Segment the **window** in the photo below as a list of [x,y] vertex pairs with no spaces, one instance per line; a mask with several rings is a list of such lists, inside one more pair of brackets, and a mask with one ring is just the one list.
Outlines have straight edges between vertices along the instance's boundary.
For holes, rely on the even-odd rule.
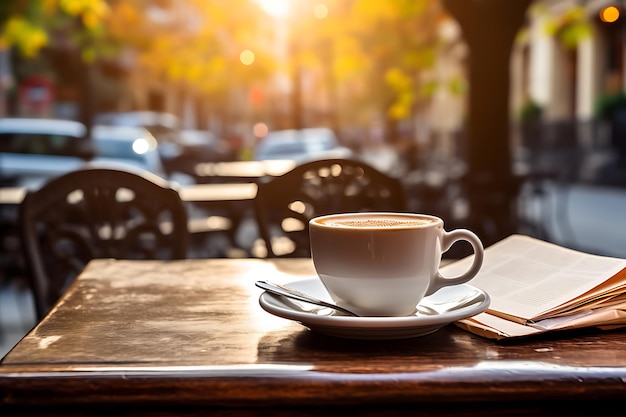
[[0,133],[0,152],[7,153],[30,154],[37,154],[61,156],[76,156],[78,148],[78,144],[79,138],[62,135],[54,135],[34,133]]

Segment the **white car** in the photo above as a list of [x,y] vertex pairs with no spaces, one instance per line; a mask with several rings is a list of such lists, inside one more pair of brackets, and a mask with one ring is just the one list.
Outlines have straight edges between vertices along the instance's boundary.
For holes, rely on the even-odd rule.
[[130,111],[126,112],[121,112],[99,113],[94,119],[94,124],[99,125],[117,126],[143,128],[147,129],[157,139],[159,146],[159,152],[163,161],[167,161],[178,156],[183,152],[180,140],[180,132],[181,120],[175,115],[167,112],[145,111]]
[[145,128],[110,126],[94,126],[92,132],[93,144],[85,138],[86,128],[82,123],[75,121],[50,119],[3,118],[0,121],[0,175],[3,185],[23,187],[34,189],[39,187],[44,182],[61,174],[77,169],[89,160],[114,163],[141,168],[163,177],[165,173],[156,149],[157,141]]
[[231,155],[224,142],[219,140],[212,132],[200,130],[182,128],[182,122],[178,116],[167,112],[147,111],[129,111],[123,112],[100,113],[94,119],[96,124],[102,124],[119,126],[140,127],[148,129],[154,136],[158,143],[158,151],[165,168],[167,172],[180,179],[180,175],[189,176],[187,180],[193,182],[192,176],[195,171],[195,165],[204,162],[213,162],[227,160]]
[[340,146],[334,132],[328,128],[306,128],[298,130],[282,130],[272,131],[259,141],[254,152],[254,159],[259,161],[264,160],[294,160],[297,164],[313,160],[333,158],[350,158],[354,156],[352,150],[346,147]]

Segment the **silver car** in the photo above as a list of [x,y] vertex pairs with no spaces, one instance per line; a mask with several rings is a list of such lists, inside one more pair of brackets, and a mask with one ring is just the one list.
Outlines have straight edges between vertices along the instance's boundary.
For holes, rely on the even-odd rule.
[[44,182],[61,174],[77,169],[88,160],[108,162],[141,168],[163,177],[166,177],[156,148],[157,143],[154,137],[144,128],[109,126],[93,126],[92,133],[93,143],[85,137],[87,128],[81,123],[76,121],[51,119],[3,118],[0,121],[0,179],[3,185],[17,186],[32,189],[37,188]]
[[297,164],[317,159],[338,158],[350,158],[354,156],[352,150],[346,147],[340,146],[334,132],[328,128],[307,128],[298,130],[281,130],[273,131],[259,141],[254,151],[254,160],[294,160]]

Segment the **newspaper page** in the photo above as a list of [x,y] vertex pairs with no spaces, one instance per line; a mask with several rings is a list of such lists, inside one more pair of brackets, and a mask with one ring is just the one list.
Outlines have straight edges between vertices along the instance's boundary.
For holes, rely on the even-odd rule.
[[[626,285],[626,260],[589,254],[573,250],[524,235],[514,234],[486,248],[484,262],[480,273],[468,283],[480,288],[489,294],[492,302],[487,313],[524,324],[545,318],[564,310],[575,307],[583,295],[596,300],[604,294],[616,288],[621,291]],[[447,276],[457,275],[468,269],[473,257],[471,256],[441,268],[442,275]]]
[[481,313],[473,317],[461,320],[455,323],[459,327],[478,335],[484,337],[491,339],[502,339],[516,337],[529,336],[543,333],[546,331],[525,325],[486,313]]
[[524,325],[504,318],[492,315],[487,312],[455,322],[457,326],[480,336],[496,340],[518,337],[530,336],[550,331],[565,330],[588,327],[593,327],[605,330],[609,330],[626,326],[626,302],[624,304],[583,311],[567,316],[546,319]]

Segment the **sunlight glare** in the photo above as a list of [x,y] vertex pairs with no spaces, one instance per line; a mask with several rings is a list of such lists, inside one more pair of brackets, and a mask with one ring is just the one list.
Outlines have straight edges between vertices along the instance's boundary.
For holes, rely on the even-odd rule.
[[289,13],[290,7],[290,0],[255,0],[263,10],[270,15],[278,18],[282,18],[286,17]]

